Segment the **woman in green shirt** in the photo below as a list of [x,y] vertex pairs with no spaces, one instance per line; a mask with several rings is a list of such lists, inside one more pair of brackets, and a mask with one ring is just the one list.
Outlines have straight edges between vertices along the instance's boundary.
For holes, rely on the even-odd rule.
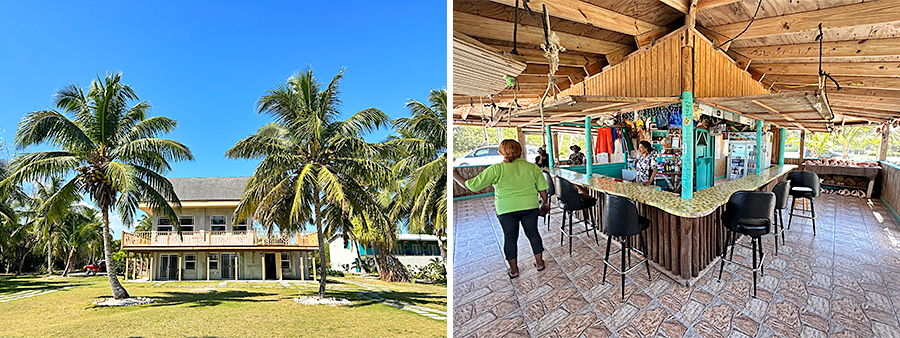
[[504,157],[504,161],[490,166],[473,179],[465,180],[457,170],[453,171],[454,181],[472,191],[479,191],[490,185],[494,186],[495,205],[498,219],[504,233],[504,253],[510,267],[508,274],[511,279],[519,276],[519,271],[517,265],[517,243],[520,223],[530,243],[535,257],[535,265],[540,272],[545,266],[542,257],[543,248],[541,237],[537,228],[539,212],[538,193],[545,209],[549,209],[549,204],[547,192],[548,185],[541,171],[538,166],[520,157],[522,146],[515,140],[508,139],[502,141],[498,150]]

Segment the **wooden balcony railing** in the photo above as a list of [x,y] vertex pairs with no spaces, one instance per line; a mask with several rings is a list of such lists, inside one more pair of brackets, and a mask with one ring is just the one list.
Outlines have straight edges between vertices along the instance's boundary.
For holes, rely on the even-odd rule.
[[174,231],[146,231],[130,233],[123,231],[122,248],[135,247],[160,246],[200,246],[219,247],[248,246],[318,246],[316,232],[302,232],[298,231],[286,232],[248,231],[185,231],[180,234]]

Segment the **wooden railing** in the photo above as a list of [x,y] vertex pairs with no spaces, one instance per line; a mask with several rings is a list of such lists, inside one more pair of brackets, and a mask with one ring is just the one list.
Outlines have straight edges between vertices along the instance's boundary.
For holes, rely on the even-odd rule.
[[316,232],[302,232],[298,231],[284,232],[250,231],[185,231],[180,233],[173,231],[146,231],[133,233],[123,232],[122,247],[171,246],[208,246],[212,247],[219,246],[318,246],[317,236]]

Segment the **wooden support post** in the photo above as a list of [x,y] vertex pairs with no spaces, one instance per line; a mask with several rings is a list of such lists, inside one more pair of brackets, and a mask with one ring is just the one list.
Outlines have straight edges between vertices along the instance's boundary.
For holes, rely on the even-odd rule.
[[[314,281],[317,274],[316,270],[317,270],[316,266],[317,266],[315,259],[315,257],[313,257],[312,261],[313,275],[313,279]],[[320,254],[321,256],[321,253]],[[320,258],[321,260],[321,257]]]
[[182,279],[182,270],[183,262],[182,257],[183,253],[179,253],[178,256],[178,281],[181,281]]
[[550,125],[546,125],[546,142],[545,146],[549,157],[549,168],[551,169],[557,166],[556,162],[557,155],[553,152],[557,149],[557,145],[555,144]]
[[267,253],[263,252],[261,254],[262,272],[262,280],[265,281],[266,279],[266,273],[265,254]]
[[784,165],[784,154],[785,150],[786,134],[786,129],[784,128],[780,128],[779,131],[780,136],[779,139],[779,151],[778,164],[782,166]]
[[126,281],[128,280],[129,261],[128,253],[126,250],[126,255],[125,259],[126,267],[125,265],[123,280]]
[[207,252],[206,263],[206,280],[209,281],[210,277],[209,278],[210,272],[210,254],[211,253]]
[[881,134],[881,141],[878,156],[878,161],[885,161],[887,156],[888,151],[890,146],[889,143],[891,130],[890,132],[890,126],[887,126]]
[[799,143],[800,141],[799,148],[799,164],[802,165],[804,160],[805,154],[805,131],[801,131],[800,134]]
[[522,152],[520,153],[520,157],[523,158],[527,159],[526,140],[526,136],[522,128],[520,127],[516,127],[515,130],[516,130],[517,140],[520,144],[522,147]]
[[276,252],[277,259],[276,262],[277,263],[276,268],[277,276],[276,276],[278,280],[282,280],[283,276],[281,253],[282,252]]
[[585,139],[586,143],[585,147],[586,163],[586,175],[588,178],[592,177],[593,156],[592,145],[592,135],[591,116],[585,116]]
[[239,280],[238,279],[238,271],[239,271],[238,267],[239,265],[238,252],[235,252],[234,255],[234,260],[235,262],[234,267],[234,271],[235,281]]
[[763,122],[760,120],[756,120],[756,148],[757,152],[756,161],[756,167],[755,174],[761,174],[763,161],[763,154],[762,150],[764,133],[763,135]]
[[[558,153],[560,149],[559,148],[559,136],[558,132],[554,132],[553,134],[552,132],[552,145],[554,150]],[[555,158],[559,157],[557,153],[552,159],[551,157],[551,162],[553,162]],[[555,163],[559,163],[560,159],[557,159]],[[556,164],[553,165],[556,166]]]
[[152,282],[153,280],[153,275],[152,271],[153,267],[153,256],[152,254],[148,254],[150,255],[149,262],[148,273],[149,277],[149,281]]
[[682,139],[683,144],[682,151],[682,186],[681,197],[684,199],[691,199],[694,187],[694,168],[695,164],[694,153],[694,137],[693,110],[694,106],[693,95],[689,90],[682,93],[682,117]]

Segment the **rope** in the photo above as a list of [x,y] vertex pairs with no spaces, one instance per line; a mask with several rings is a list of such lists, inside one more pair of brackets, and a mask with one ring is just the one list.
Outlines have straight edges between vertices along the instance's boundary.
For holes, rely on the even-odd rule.
[[756,10],[753,16],[748,24],[740,33],[723,43],[716,47],[714,48],[717,49],[717,50],[722,48],[721,47],[730,42],[734,40],[747,31],[754,21],[758,13],[761,6],[762,0],[759,0]]
[[[556,33],[550,30],[549,15],[545,5],[542,5],[543,12],[542,23],[544,33],[545,41],[540,47],[544,51],[543,55],[548,59],[548,85],[540,101],[540,110],[542,131],[546,129],[546,125],[544,111],[544,104],[550,90],[554,89],[554,99],[556,99],[558,87],[557,86],[557,78],[555,74],[559,66],[559,52],[564,52],[565,48],[560,45],[560,40]],[[542,132],[542,136],[545,145],[547,141]]]
[[841,87],[837,81],[829,74],[822,70],[823,47],[824,37],[822,29],[822,23],[819,23],[818,28],[819,32],[815,40],[819,41],[819,55],[818,70],[820,79],[819,84],[820,89],[824,90],[825,86],[825,78],[830,79],[836,86],[838,91],[840,91]]

